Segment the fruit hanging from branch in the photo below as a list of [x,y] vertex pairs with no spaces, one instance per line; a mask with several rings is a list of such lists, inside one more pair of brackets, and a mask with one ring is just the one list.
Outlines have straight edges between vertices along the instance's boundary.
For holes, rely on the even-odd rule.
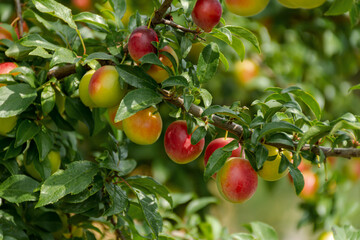
[[222,15],[222,7],[219,1],[217,0],[197,0],[197,1],[191,15],[193,20],[195,24],[206,32],[211,32],[214,27],[219,23]]

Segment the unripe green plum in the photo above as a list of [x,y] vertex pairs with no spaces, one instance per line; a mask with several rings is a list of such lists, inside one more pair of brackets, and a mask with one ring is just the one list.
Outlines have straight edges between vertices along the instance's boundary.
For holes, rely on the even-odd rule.
[[115,119],[117,111],[119,106],[114,106],[116,107],[108,108],[108,114],[109,120],[111,125],[118,129],[123,131],[123,121],[115,122]]
[[222,196],[227,200],[234,203],[242,203],[246,201],[252,197],[255,192],[257,188],[258,182],[258,178],[257,174],[252,167],[248,160],[238,157],[234,157],[228,159],[218,173],[216,179],[218,189]]
[[324,232],[319,236],[318,240],[335,240],[333,233],[334,232]]
[[[46,158],[41,163],[42,165],[46,164],[50,164],[51,172],[51,174],[55,173],[60,167],[61,163],[61,157],[59,152],[54,151],[50,151]],[[41,176],[37,169],[36,169],[34,164],[32,161],[30,164],[26,164],[26,160],[24,163],[25,169],[32,177],[40,181],[41,181]]]
[[217,0],[197,0],[197,1],[191,14],[193,20],[196,25],[201,28],[206,32],[211,32],[213,28],[214,27],[219,23],[222,15],[222,7],[219,1]]
[[195,65],[198,63],[198,60],[201,53],[205,46],[202,43],[198,42],[197,43],[193,43],[191,49],[186,58],[189,61]]
[[4,136],[8,133],[16,126],[17,120],[18,119],[17,116],[13,116],[13,117],[4,118],[0,118],[0,135]]
[[268,160],[265,161],[262,167],[258,172],[259,176],[268,181],[276,181],[287,175],[288,171],[288,169],[281,173],[279,173],[279,168],[281,161],[281,157],[277,148],[272,146],[266,145],[265,146],[269,151],[268,155],[269,157],[276,156],[275,160],[270,161]]
[[[164,69],[159,66],[153,64],[147,72],[156,82],[160,83],[169,78],[169,73]],[[174,67],[170,59],[166,56],[160,53],[163,52],[165,52],[163,51],[170,53],[175,59],[178,66],[178,58],[175,52],[171,47],[167,45],[162,49],[160,51],[159,55],[159,59],[165,66],[170,67],[173,71],[174,69]]]
[[229,11],[234,13],[238,15],[247,17],[248,16],[252,16],[257,14],[264,10],[267,5],[268,5],[269,1],[270,0],[226,0],[225,2],[227,7]]
[[[228,144],[234,140],[233,138],[217,138],[210,142],[207,147],[204,154],[204,165],[206,166],[210,157],[214,152],[216,150],[219,148],[221,148]],[[239,142],[239,147],[236,149],[232,151],[232,155],[229,157],[241,157],[241,146]],[[216,177],[216,172],[212,177],[215,179]]]
[[277,0],[284,6],[290,8],[299,8],[310,9],[318,7],[325,3],[326,0]]
[[130,55],[134,61],[137,61],[145,55],[151,53],[156,53],[156,47],[151,43],[154,42],[159,42],[158,37],[155,31],[152,29],[145,26],[141,26],[141,27],[136,28],[131,34],[128,41],[128,50]]
[[162,129],[162,120],[160,115],[154,107],[149,107],[149,108],[142,110],[138,112],[132,116],[123,120],[123,125],[124,131],[127,137],[133,142],[142,145],[148,145],[152,144],[156,142],[160,136]]
[[90,98],[94,104],[98,107],[110,108],[120,104],[120,102],[124,96],[126,90],[121,88],[118,72],[114,66],[103,66],[97,70],[92,76],[89,83],[89,94]]
[[190,162],[194,160],[199,157],[204,148],[205,140],[204,138],[200,140],[197,144],[193,145],[191,143],[191,138],[192,134],[188,134],[187,130],[187,126],[186,122],[182,120],[178,120],[170,124],[166,131],[164,139],[164,144],[165,150],[170,159],[179,164],[185,164]]
[[89,107],[96,107],[96,106],[91,99],[89,93],[89,85],[91,78],[95,72],[95,70],[89,70],[82,78],[79,85],[79,94],[80,98],[84,105],[88,106]]

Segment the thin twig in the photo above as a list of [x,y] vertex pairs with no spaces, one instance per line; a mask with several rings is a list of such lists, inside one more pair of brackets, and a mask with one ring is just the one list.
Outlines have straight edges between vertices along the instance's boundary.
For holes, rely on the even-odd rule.
[[114,226],[117,238],[117,239],[126,240],[126,239],[122,232],[120,232],[122,231],[116,228],[116,223],[114,217],[110,217],[112,218],[110,220],[113,225]]
[[18,26],[19,34],[19,38],[21,38],[23,34],[23,22],[22,13],[21,4],[20,0],[15,0],[15,1],[17,16],[19,19]]
[[186,28],[174,22],[163,18],[164,19],[161,19],[160,23],[171,26],[180,30],[184,32],[187,32],[192,33],[196,35],[201,33],[201,31],[196,30],[192,30],[188,28]]

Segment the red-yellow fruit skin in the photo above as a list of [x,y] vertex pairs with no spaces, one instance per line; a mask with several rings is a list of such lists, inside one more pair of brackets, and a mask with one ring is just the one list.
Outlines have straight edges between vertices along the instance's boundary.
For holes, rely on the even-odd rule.
[[119,80],[119,76],[117,71],[114,66],[103,66],[96,71],[93,75],[90,80],[89,87],[89,93],[90,97],[93,102],[97,107],[101,107],[108,108],[113,107],[119,104],[125,94],[125,89],[122,89]]
[[260,177],[267,181],[276,181],[287,175],[288,171],[288,169],[281,173],[279,173],[279,169],[281,161],[281,155],[279,155],[279,151],[278,148],[271,146],[267,145],[263,145],[268,149],[268,155],[269,157],[274,156],[276,156],[276,159],[271,161],[270,160],[266,160],[263,165],[261,169],[257,172]]
[[233,13],[237,14],[238,15],[247,17],[248,16],[252,16],[257,14],[264,10],[267,5],[268,5],[269,1],[270,0],[226,0],[225,2],[228,10]]
[[205,142],[204,138],[199,141],[196,145],[191,145],[191,134],[187,134],[187,127],[186,122],[182,120],[178,120],[170,124],[166,131],[164,139],[164,144],[165,150],[170,159],[179,164],[185,164],[190,162],[196,159],[200,155],[203,150]]
[[160,115],[154,107],[149,107],[149,108],[142,110],[138,112],[134,115],[130,117],[123,120],[123,125],[124,131],[126,135],[131,141],[140,145],[148,145],[152,144],[156,142],[160,136],[162,129],[162,120]]
[[137,61],[145,55],[151,53],[156,53],[156,47],[152,45],[152,41],[159,42],[158,37],[156,33],[153,29],[149,29],[145,26],[141,26],[141,27],[136,28],[131,34],[128,41],[128,50],[130,55],[134,61]]
[[[226,145],[234,140],[233,138],[217,138],[210,142],[207,147],[204,154],[204,165],[206,166],[210,157],[216,149],[224,147]],[[241,146],[239,143],[239,147],[236,149],[232,151],[232,155],[229,157],[241,157]],[[216,179],[216,172],[212,177],[215,179]]]
[[[23,33],[25,33],[29,32],[29,29],[27,24],[24,20],[22,26],[23,24]],[[15,31],[16,33],[18,38],[20,38],[20,31],[18,26],[15,27]]]
[[[152,65],[148,71],[146,72],[158,83],[160,83],[169,78],[169,73],[164,69],[156,65]],[[175,59],[178,65],[178,58],[175,52],[171,47],[167,45],[164,48],[160,50],[159,59],[165,66],[170,67],[173,71],[174,69],[174,67],[170,59],[166,56],[162,54],[160,53],[164,51],[170,53]]]
[[243,60],[245,61],[238,61],[235,63],[235,67],[234,71],[235,77],[239,85],[245,85],[251,82],[254,78],[258,76],[259,72],[259,68],[257,64],[251,60],[247,59]]
[[72,0],[72,5],[78,9],[82,10],[83,11],[87,11],[91,10],[92,6],[92,1],[90,0]]
[[219,23],[222,15],[222,7],[219,1],[217,0],[197,0],[197,1],[192,12],[192,18],[195,24],[206,32],[211,32],[213,28],[214,27]]
[[79,94],[80,98],[84,105],[88,106],[89,107],[97,107],[91,99],[89,93],[89,85],[91,78],[95,72],[95,70],[90,70],[86,73],[85,73],[80,82],[79,87]]
[[108,109],[108,114],[109,120],[111,125],[120,130],[123,130],[123,121],[120,121],[115,123],[115,119],[117,111],[119,106],[116,106]]
[[358,181],[360,178],[360,158],[354,157],[353,157],[349,160],[348,160],[345,166],[345,172],[347,177],[354,182]]
[[[18,67],[19,66],[15,63],[13,62],[3,62],[5,63],[0,63],[0,74],[10,74],[10,72],[14,69]],[[11,75],[15,76],[16,75],[20,73],[11,73]]]
[[299,195],[299,197],[305,200],[312,200],[315,196],[316,193],[319,188],[319,179],[317,175],[313,172],[309,170],[306,170],[302,172],[304,179],[304,187],[302,191]]
[[229,158],[224,165],[220,170],[217,175],[216,180],[218,189],[222,196],[227,200],[234,203],[242,203],[246,201],[252,197],[255,192],[257,188],[258,182],[258,178],[257,174],[251,166],[248,160],[237,157]]

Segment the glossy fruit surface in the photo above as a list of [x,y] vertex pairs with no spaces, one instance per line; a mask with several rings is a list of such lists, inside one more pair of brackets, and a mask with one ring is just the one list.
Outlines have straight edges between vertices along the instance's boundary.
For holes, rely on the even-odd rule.
[[187,126],[185,121],[179,120],[170,124],[166,131],[164,139],[164,144],[165,150],[170,159],[177,163],[181,164],[185,164],[190,162],[196,159],[200,155],[203,150],[205,142],[204,138],[199,141],[196,145],[191,145],[191,134],[187,134]]
[[119,104],[125,94],[125,89],[122,89],[119,80],[119,76],[117,71],[114,66],[103,66],[97,70],[92,76],[89,83],[89,94],[90,98],[94,104],[98,107],[110,108]]
[[258,182],[258,177],[248,160],[237,157],[229,158],[224,165],[220,170],[217,175],[216,180],[218,189],[222,196],[227,200],[234,203],[240,203],[244,202],[252,197],[255,192],[257,188]]
[[245,61],[237,61],[235,64],[234,72],[237,82],[241,85],[247,84],[248,83],[257,76],[258,76],[259,72],[259,68],[257,64],[251,60],[247,59],[243,60]]
[[149,30],[146,26],[143,26],[136,28],[131,34],[128,41],[128,50],[130,55],[134,61],[137,61],[145,55],[151,53],[156,53],[156,47],[152,44],[153,40],[155,42],[159,42],[158,37],[156,33],[153,29],[149,28]]
[[309,200],[313,199],[319,187],[319,181],[318,177],[315,173],[310,170],[306,170],[302,172],[304,179],[304,187],[302,191],[299,195],[302,199]]
[[188,60],[192,63],[196,65],[198,62],[198,61],[200,54],[204,48],[204,45],[202,43],[198,42],[197,43],[193,43],[191,49],[186,58]]
[[82,78],[79,85],[79,94],[80,98],[84,105],[88,106],[89,107],[96,107],[96,106],[91,99],[89,93],[89,85],[91,78],[95,72],[95,70],[89,70]]
[[123,130],[123,121],[117,122],[115,124],[115,119],[117,111],[119,106],[116,106],[108,109],[108,114],[109,120],[111,125],[120,130]]
[[[156,82],[160,83],[169,78],[169,74],[165,69],[161,67],[153,64],[147,72]],[[175,59],[178,66],[178,58],[175,52],[171,47],[167,45],[162,49],[160,51],[159,55],[159,59],[165,66],[170,67],[173,71],[174,69],[174,67],[170,59],[166,56],[160,53],[163,52],[167,52],[171,54]]]
[[18,118],[15,116],[11,117],[5,118],[0,118],[0,135],[4,136],[8,133],[16,126],[17,120]]
[[269,1],[270,0],[226,0],[225,2],[228,10],[231,12],[241,16],[252,16],[257,14],[264,10],[267,5],[268,5]]
[[147,108],[138,112],[134,115],[130,117],[123,120],[123,125],[124,131],[127,137],[133,142],[142,145],[148,145],[152,144],[156,142],[160,136],[162,129],[162,120],[160,115],[156,108],[152,107]]
[[318,240],[335,240],[333,233],[334,232],[324,232],[319,236]]
[[193,20],[195,24],[206,32],[211,32],[213,28],[214,27],[219,23],[222,15],[222,7],[219,1],[217,0],[197,0],[197,1],[191,15]]
[[264,146],[269,150],[268,156],[271,157],[276,156],[275,160],[269,161],[271,160],[266,160],[263,165],[263,166],[258,172],[259,176],[268,181],[276,181],[280,179],[285,176],[288,172],[288,170],[283,171],[285,172],[279,173],[279,168],[281,161],[281,156],[277,148],[272,146],[266,145]]
[[[217,138],[210,142],[207,147],[204,154],[204,165],[206,166],[210,157],[216,149],[224,147],[226,145],[234,140],[233,138]],[[239,147],[236,149],[232,151],[232,155],[229,157],[241,157],[241,146],[239,143]],[[216,178],[216,172],[213,176],[213,178]]]
[[284,6],[290,8],[301,8],[310,9],[315,8],[320,6],[326,2],[326,0],[277,0]]
[[91,10],[92,6],[92,1],[90,0],[72,0],[72,5],[77,8],[83,11],[87,11]]
[[[60,167],[61,163],[61,157],[59,152],[54,151],[50,151],[47,157],[41,163],[42,165],[49,164],[51,169],[51,174],[55,173]],[[41,176],[37,169],[36,170],[35,166],[33,162],[29,164],[27,164],[25,163],[24,165],[27,172],[34,178],[40,181],[41,181]]]
[[[9,73],[14,69],[18,67],[18,65],[16,63],[12,62],[3,62],[5,63],[0,63],[0,74],[11,74]],[[12,75],[16,75],[19,73],[11,73]]]

